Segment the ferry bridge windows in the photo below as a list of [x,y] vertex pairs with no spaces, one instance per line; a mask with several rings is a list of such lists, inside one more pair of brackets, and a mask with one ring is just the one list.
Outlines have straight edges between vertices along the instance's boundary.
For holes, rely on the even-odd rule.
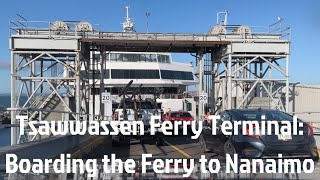
[[157,58],[155,54],[144,54],[145,58],[145,62],[157,62]]
[[169,63],[170,62],[169,57],[168,55],[158,55],[160,54],[157,55],[158,61],[158,62],[165,63]]
[[[158,70],[145,70],[125,69],[112,69],[111,72],[111,78],[114,79],[160,79],[159,72]],[[173,79],[180,80],[194,80],[192,73],[193,72],[175,71],[165,70],[161,70],[161,75],[162,79],[170,79],[175,80]],[[100,70],[94,70],[96,71],[90,70],[88,71],[88,75],[83,69],[81,72],[81,76],[86,76],[87,74],[88,78],[100,79]],[[102,71],[104,74],[104,79],[108,79],[110,78],[109,69],[106,69]]]
[[112,69],[111,72],[111,78],[114,79],[158,79],[160,78],[158,70],[136,70],[116,69]]
[[110,60],[113,61],[123,61],[123,54],[119,54],[111,53],[110,56]]
[[133,56],[134,58],[133,54],[122,54],[123,56],[123,61],[126,62],[124,61],[134,62]]
[[192,72],[184,72],[185,74],[185,79],[188,80],[194,80],[194,76],[193,76]]
[[136,54],[132,54],[132,59],[135,63],[136,62],[140,61],[140,55]]
[[186,80],[194,80],[192,73],[193,72],[178,71],[162,70],[161,71],[161,77],[164,79],[169,79]]
[[142,62],[146,62],[146,54],[140,54],[138,55],[140,58],[141,63]]
[[149,61],[152,62],[157,62],[156,55],[154,54],[150,54],[150,58]]
[[110,56],[110,60],[112,61],[129,62],[157,62],[157,57],[158,59],[158,61],[162,63],[170,63],[169,56],[170,55],[165,55],[147,54],[134,54],[116,53],[111,53]]
[[[163,90],[162,93],[167,95],[176,94],[179,92],[177,87],[162,87],[161,89]],[[141,94],[154,94],[155,88],[147,87],[141,87],[140,90]],[[108,92],[111,92],[111,95],[118,95],[121,91],[124,88],[116,87],[111,87],[113,88],[108,88]],[[128,92],[132,92],[136,89],[134,87],[130,87],[128,90]],[[169,99],[169,96],[168,97]]]

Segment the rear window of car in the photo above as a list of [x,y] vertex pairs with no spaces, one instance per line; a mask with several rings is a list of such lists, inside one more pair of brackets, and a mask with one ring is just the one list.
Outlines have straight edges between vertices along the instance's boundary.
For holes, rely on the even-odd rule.
[[186,112],[183,112],[179,113],[171,113],[171,117],[175,118],[179,118],[192,117],[190,113]]
[[239,117],[241,121],[242,120],[252,120],[261,121],[261,116],[265,116],[265,120],[280,120],[280,121],[285,120],[289,120],[291,121],[293,119],[290,115],[280,111],[268,111],[260,110],[262,111],[256,110],[252,110],[248,111],[240,111],[239,114],[243,117]]

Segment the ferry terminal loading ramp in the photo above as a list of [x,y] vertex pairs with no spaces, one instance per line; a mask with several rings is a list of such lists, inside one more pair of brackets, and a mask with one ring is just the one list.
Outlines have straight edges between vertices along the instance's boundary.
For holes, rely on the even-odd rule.
[[[81,63],[88,61],[88,52],[93,50],[106,51],[145,51],[168,52],[175,52],[196,53],[199,67],[198,75],[200,82],[199,91],[203,91],[206,85],[203,76],[216,78],[211,71],[207,71],[203,68],[205,54],[210,54],[214,65],[221,65],[226,64],[226,68],[230,70],[225,84],[227,88],[227,92],[232,92],[232,81],[245,81],[252,82],[252,79],[243,79],[233,78],[231,69],[238,72],[244,64],[248,64],[256,62],[268,64],[276,69],[277,65],[271,65],[267,62],[269,58],[278,59],[285,59],[289,64],[289,45],[290,41],[282,38],[280,34],[258,34],[250,33],[238,34],[234,33],[218,34],[204,34],[200,35],[194,34],[171,34],[149,33],[118,33],[87,31],[89,32],[66,31],[61,34],[54,31],[49,28],[46,30],[22,29],[21,34],[16,34],[11,36],[12,61],[16,61],[14,56],[27,55],[34,58],[29,59],[30,64],[39,62],[41,64],[41,57],[48,57],[59,63],[61,57],[65,58],[69,58],[79,67]],[[85,80],[81,79],[80,72],[75,68],[75,73],[73,77],[66,78],[58,77],[17,77],[17,75],[12,75],[12,81],[21,81],[50,83],[50,81],[59,81],[63,84],[72,81],[74,86],[76,103],[75,103],[77,114],[75,114],[75,119],[80,119],[81,113],[81,95],[83,90],[80,85],[86,84]],[[288,77],[287,70],[283,71],[286,77],[282,79],[259,79],[254,84],[263,84],[262,82],[269,81],[284,82],[287,86]],[[224,99],[225,108],[232,107],[232,97],[229,96]],[[232,64],[236,64],[238,59],[245,58],[251,59],[244,62],[242,60],[236,70]],[[278,105],[285,110],[285,106],[289,103],[282,105]],[[203,115],[203,108],[200,107],[200,111]],[[17,102],[17,99],[13,99],[13,102]],[[21,87],[14,87],[15,90]],[[71,68],[66,65],[65,68]]]

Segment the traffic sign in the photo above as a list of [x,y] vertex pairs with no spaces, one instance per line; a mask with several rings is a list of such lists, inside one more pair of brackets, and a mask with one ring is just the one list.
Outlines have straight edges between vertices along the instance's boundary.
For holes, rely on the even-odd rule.
[[199,102],[202,103],[207,103],[208,98],[208,94],[206,93],[200,93],[199,96]]
[[102,103],[106,103],[111,102],[111,98],[110,93],[104,92],[101,94],[102,98]]

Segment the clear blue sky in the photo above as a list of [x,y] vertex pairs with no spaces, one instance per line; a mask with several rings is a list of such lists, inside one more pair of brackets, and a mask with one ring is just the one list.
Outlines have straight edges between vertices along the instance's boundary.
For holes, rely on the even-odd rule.
[[[117,0],[93,0],[89,1],[73,0],[56,0],[52,1],[38,0],[11,0],[9,1],[1,1],[0,12],[1,19],[0,24],[0,93],[5,93],[10,92],[10,75],[9,66],[10,54],[8,46],[9,42],[9,34],[8,21],[17,19],[16,13],[19,13],[29,20],[42,20],[46,21],[65,20],[82,20],[90,22],[94,24],[100,24],[96,29],[108,31],[121,31],[121,24],[124,20],[125,14],[125,5],[129,4],[131,8],[131,15],[136,25],[136,30],[139,32],[145,31],[146,21],[145,13],[150,11],[149,26],[149,32],[206,33],[210,27],[216,23],[216,13],[220,11],[228,10],[230,14],[228,24],[240,24],[252,26],[268,26],[277,20],[277,16],[284,19],[284,25],[292,27],[292,31],[291,62],[290,67],[291,77],[290,81],[311,84],[320,84],[320,61],[318,53],[320,52],[320,1],[314,0],[309,1],[277,0],[268,0],[264,1],[254,0],[175,0],[130,0],[123,1]],[[174,57],[189,62],[192,57],[183,55]]]

